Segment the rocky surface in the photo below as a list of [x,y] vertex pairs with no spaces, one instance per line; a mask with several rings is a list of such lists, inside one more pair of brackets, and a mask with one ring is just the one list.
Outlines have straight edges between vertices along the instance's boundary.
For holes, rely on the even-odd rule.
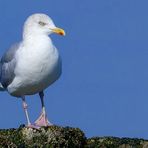
[[0,132],[0,147],[7,148],[148,148],[148,140],[138,139],[125,138],[109,137],[96,137],[87,139],[84,133],[79,129],[78,128],[64,127],[55,126],[43,127],[39,129],[34,129],[22,126],[19,127],[21,128],[15,129],[1,129]]
[[86,147],[91,148],[148,148],[148,141],[143,139],[131,138],[126,138],[110,137],[95,137],[93,138],[87,139],[87,142]]

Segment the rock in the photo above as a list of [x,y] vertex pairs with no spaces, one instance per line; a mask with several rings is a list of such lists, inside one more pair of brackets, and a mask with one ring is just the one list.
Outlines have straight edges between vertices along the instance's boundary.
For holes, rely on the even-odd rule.
[[148,148],[148,141],[143,139],[131,138],[126,138],[110,137],[96,137],[88,139],[87,140],[86,148]]
[[95,137],[87,139],[82,131],[78,128],[64,127],[55,126],[43,127],[39,129],[35,129],[26,127],[22,125],[17,129],[1,129],[0,132],[0,148],[51,148],[148,148],[148,140],[133,138],[128,138],[108,137]]
[[5,129],[7,130],[1,129],[0,132],[0,147],[7,147],[18,148],[16,147],[23,148],[36,148],[49,147],[54,148],[73,147],[83,147],[84,144],[85,146],[86,139],[83,132],[77,128],[63,127],[55,126],[43,127],[39,129],[34,129],[26,127],[21,127],[17,129]]

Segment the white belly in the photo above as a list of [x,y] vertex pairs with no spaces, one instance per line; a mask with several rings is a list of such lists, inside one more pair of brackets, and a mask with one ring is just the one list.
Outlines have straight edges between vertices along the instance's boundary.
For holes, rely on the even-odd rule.
[[12,82],[8,87],[8,92],[12,95],[16,96],[29,95],[37,93],[45,89],[46,88],[59,78],[59,77],[61,73],[61,62],[58,51],[55,49],[50,50],[47,48],[48,49],[31,50],[33,51],[27,50],[22,50],[19,52],[18,53],[19,59],[18,57],[18,62],[15,69],[15,74],[16,76]]

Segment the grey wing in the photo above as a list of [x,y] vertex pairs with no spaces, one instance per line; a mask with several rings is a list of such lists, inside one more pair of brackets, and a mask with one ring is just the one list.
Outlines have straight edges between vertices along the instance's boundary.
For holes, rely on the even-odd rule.
[[19,43],[14,45],[8,50],[7,50],[1,59],[0,64],[0,81],[3,87],[6,88],[7,88],[7,87],[13,80],[15,76],[14,71],[16,64],[16,60],[15,56],[16,52],[19,48],[20,44]]

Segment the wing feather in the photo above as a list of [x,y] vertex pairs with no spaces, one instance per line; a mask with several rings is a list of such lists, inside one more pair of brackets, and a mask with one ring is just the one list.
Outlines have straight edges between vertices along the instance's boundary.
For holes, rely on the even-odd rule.
[[0,64],[0,81],[3,87],[6,89],[8,85],[12,82],[15,76],[14,72],[16,64],[16,60],[15,55],[16,55],[16,51],[19,49],[20,45],[19,43],[18,43],[14,45],[9,49],[7,50],[1,59]]

